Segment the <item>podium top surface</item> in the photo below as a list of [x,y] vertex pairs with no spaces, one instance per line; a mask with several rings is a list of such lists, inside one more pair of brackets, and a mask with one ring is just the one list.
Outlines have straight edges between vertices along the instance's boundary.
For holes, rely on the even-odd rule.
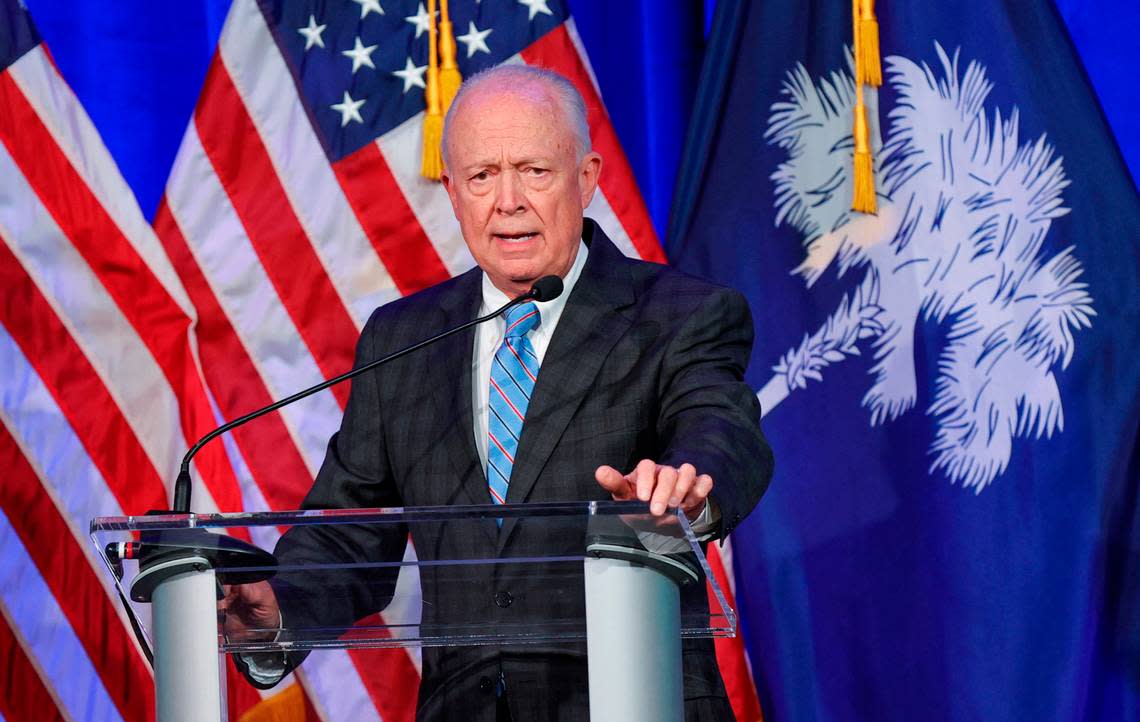
[[131,603],[149,638],[149,594],[164,577],[191,568],[212,568],[221,586],[242,584],[271,589],[281,609],[281,625],[219,628],[219,643],[225,652],[291,651],[324,648],[497,645],[547,646],[585,641],[585,560],[608,559],[607,564],[636,567],[678,585],[682,600],[681,635],[685,637],[732,636],[736,619],[686,518],[677,509],[655,518],[641,502],[590,501],[466,506],[311,510],[224,514],[166,514],[95,518],[90,525],[91,538],[119,588]]
[[[90,532],[139,531],[195,528],[222,529],[355,523],[390,524],[498,518],[580,518],[648,515],[648,503],[633,501],[570,501],[572,502],[457,505],[426,507],[394,507],[219,513],[149,513],[145,515],[108,517],[95,517],[90,524]],[[688,526],[687,519],[670,509],[668,516],[675,517],[679,524],[678,535]]]

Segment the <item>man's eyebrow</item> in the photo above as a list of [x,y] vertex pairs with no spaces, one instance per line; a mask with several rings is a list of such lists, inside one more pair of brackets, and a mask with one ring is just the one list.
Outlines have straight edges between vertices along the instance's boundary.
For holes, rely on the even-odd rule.
[[497,160],[478,160],[466,164],[460,168],[462,171],[467,172],[479,169],[491,167],[498,167],[499,164]]

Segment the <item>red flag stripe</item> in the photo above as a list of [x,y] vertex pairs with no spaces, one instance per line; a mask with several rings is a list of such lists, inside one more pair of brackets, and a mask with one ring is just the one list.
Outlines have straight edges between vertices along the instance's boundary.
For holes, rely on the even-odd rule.
[[[754,682],[747,661],[746,654],[738,623],[737,637],[731,638],[716,638],[714,643],[719,668],[736,717],[739,722],[757,722],[764,720]],[[707,547],[707,557],[714,576],[723,593],[728,604],[736,610],[736,605],[729,577],[729,571],[722,562],[719,546],[710,543]],[[718,604],[709,588],[710,606]]]
[[[233,655],[224,655],[222,662],[226,668],[226,681],[225,685],[226,705],[230,720],[240,720],[242,714],[258,705],[262,700],[261,694],[247,682],[241,673],[236,667]],[[284,686],[275,691],[279,693]]]
[[45,722],[64,721],[64,716],[57,701],[53,696],[30,660],[6,616],[0,614],[0,671],[0,713],[9,722],[18,722],[22,720],[41,720]]
[[[188,339],[190,320],[98,201],[9,75],[0,73],[0,105],[10,112],[0,113],[0,139],[53,219],[91,268],[155,360],[178,400],[183,439],[189,443],[215,426]],[[219,508],[240,510],[240,498],[236,480],[223,451],[218,449],[204,455],[199,463],[204,481]]]
[[[348,653],[359,674],[365,689],[385,722],[411,722],[415,719],[416,705],[420,676],[405,650],[401,648],[378,648],[374,649],[349,649]],[[375,614],[357,622],[355,626],[376,627],[385,637],[382,626],[384,622],[380,614]]]
[[11,252],[6,242],[0,244],[0,323],[5,326],[52,394],[125,513],[135,514],[166,506],[166,492],[159,474],[99,376],[40,291]]
[[[327,274],[281,185],[265,147],[220,57],[215,54],[195,117],[195,123],[202,145],[240,220],[253,247],[281,301],[318,366],[327,378],[351,369],[353,361],[351,340],[358,335],[358,330]],[[347,401],[348,387],[341,385],[331,388],[342,408]]]
[[[199,320],[196,330],[205,376],[223,416],[230,420],[274,401],[265,385],[253,361],[219,303],[192,254],[164,199],[156,213],[155,228],[198,312]],[[265,499],[273,509],[296,509],[312,483],[312,476],[280,413],[273,413],[232,431],[233,435]]]
[[0,505],[84,648],[113,702],[125,719],[152,719],[154,711],[153,686],[149,672],[99,580],[91,563],[79,546],[80,542],[47,493],[41,479],[5,426],[0,423],[0,467],[5,468],[5,482],[0,488]]
[[450,275],[403,195],[378,145],[371,143],[333,164],[338,180],[358,219],[401,293],[407,295],[448,279]]
[[564,23],[559,26],[522,51],[521,56],[527,64],[545,67],[560,73],[571,80],[586,101],[592,144],[603,157],[609,169],[601,175],[600,187],[637,250],[640,257],[646,260],[664,263],[666,259],[650,221],[648,211],[637,188],[635,178],[587,69],[573,42]]

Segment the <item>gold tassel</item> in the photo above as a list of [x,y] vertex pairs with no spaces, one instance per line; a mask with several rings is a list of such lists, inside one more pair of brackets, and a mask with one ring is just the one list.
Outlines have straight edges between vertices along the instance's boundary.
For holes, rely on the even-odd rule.
[[279,693],[264,699],[249,709],[239,717],[238,722],[306,722],[306,711],[301,686],[295,683],[287,687]]
[[863,213],[876,213],[877,207],[873,163],[866,107],[863,100],[863,86],[857,83],[857,100],[855,108],[854,131],[854,168],[852,210]]
[[879,26],[874,11],[874,0],[859,0],[859,12],[856,24],[856,33],[855,44],[857,55],[856,67],[857,71],[857,82],[876,87],[882,86],[882,75],[880,59]]
[[443,117],[440,93],[440,77],[439,62],[437,53],[436,0],[428,0],[429,26],[429,61],[425,91],[426,107],[423,130],[423,139],[421,175],[432,180],[439,180],[443,166],[441,154],[441,147],[443,124]]
[[[853,127],[854,153],[852,210],[863,213],[875,213],[877,209],[873,161],[867,112],[864,100],[864,84],[871,84],[872,68],[868,67],[868,45],[873,42],[874,74],[878,75],[881,83],[881,73],[878,60],[878,28],[873,15],[872,0],[852,0],[854,74],[856,97]],[[873,40],[864,29],[864,16],[869,16],[874,26]]]
[[440,0],[441,16],[439,31],[440,77],[442,112],[446,114],[457,92],[462,81],[461,75],[456,62],[457,48],[452,25],[449,17],[448,0]]

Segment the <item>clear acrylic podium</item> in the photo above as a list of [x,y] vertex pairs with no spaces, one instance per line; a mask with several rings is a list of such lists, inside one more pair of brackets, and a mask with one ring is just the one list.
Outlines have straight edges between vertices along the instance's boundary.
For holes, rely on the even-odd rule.
[[[655,517],[639,502],[571,502],[563,503],[95,518],[90,535],[137,618],[154,655],[158,722],[224,720],[218,654],[240,654],[245,659],[297,662],[309,650],[362,647],[466,647],[534,649],[585,642],[592,720],[682,720],[681,638],[733,636],[737,622],[683,513]],[[223,634],[216,608],[223,584],[270,584],[281,608],[281,620],[238,634]],[[679,603],[683,588],[690,598],[699,589],[709,606]]]

